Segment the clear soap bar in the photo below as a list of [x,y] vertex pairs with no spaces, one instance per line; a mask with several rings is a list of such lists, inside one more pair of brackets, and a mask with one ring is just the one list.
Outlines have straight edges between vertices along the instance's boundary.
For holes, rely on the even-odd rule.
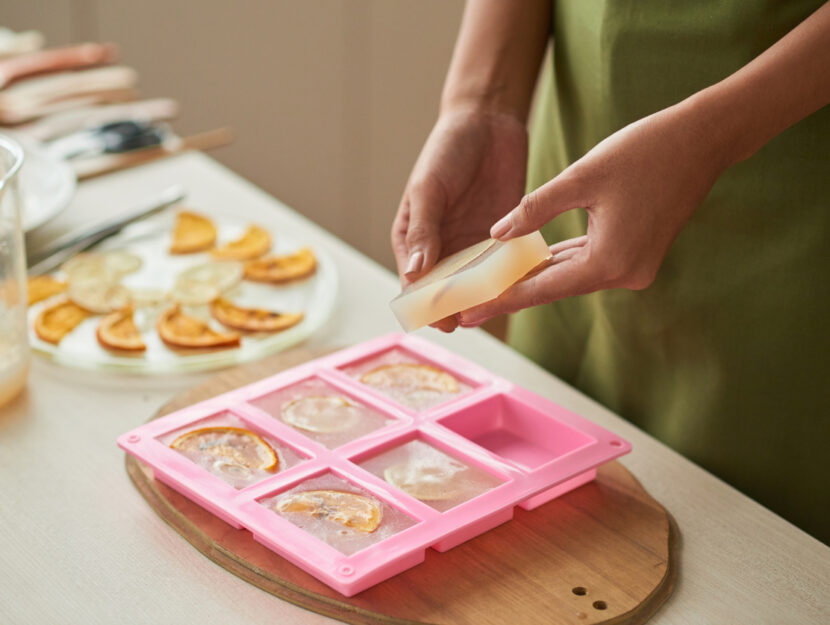
[[389,305],[402,327],[409,332],[464,310],[495,298],[550,256],[549,248],[539,231],[504,242],[488,239],[444,258],[428,273],[408,286]]

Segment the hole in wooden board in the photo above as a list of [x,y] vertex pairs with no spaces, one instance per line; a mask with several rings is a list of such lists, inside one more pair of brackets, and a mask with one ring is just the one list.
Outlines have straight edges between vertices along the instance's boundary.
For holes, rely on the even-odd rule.
[[606,602],[602,601],[596,601],[592,604],[595,609],[600,610],[604,610],[608,607],[607,606]]
[[585,587],[577,586],[572,589],[572,591],[574,595],[583,596],[587,594],[587,590]]

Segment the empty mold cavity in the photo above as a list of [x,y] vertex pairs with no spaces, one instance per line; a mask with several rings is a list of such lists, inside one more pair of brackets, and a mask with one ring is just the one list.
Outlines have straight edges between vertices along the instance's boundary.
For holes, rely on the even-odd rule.
[[454,398],[471,390],[472,386],[458,376],[436,365],[417,357],[408,351],[401,348],[394,348],[342,367],[343,372],[369,387],[416,411],[422,411]]
[[372,494],[330,471],[320,476],[305,480],[293,487],[278,494],[261,499],[259,503],[345,555],[350,555],[380,542],[416,524],[418,521]]
[[313,377],[248,402],[293,428],[307,437],[330,449],[335,448],[384,427],[392,422],[391,418],[361,403],[319,378]]
[[443,512],[485,493],[502,484],[503,480],[482,469],[446,452],[419,438],[401,441],[394,446],[378,454],[358,461],[359,466],[413,497],[422,501],[436,510]]
[[570,427],[532,406],[507,395],[495,395],[481,402],[463,409],[439,421],[442,425],[482,447],[524,469],[531,470],[576,450],[594,441],[591,437]]
[[292,448],[268,435],[256,431],[240,418],[232,413],[225,411],[175,430],[157,438],[159,442],[174,449],[203,469],[238,489],[246,488],[299,463],[306,459]]

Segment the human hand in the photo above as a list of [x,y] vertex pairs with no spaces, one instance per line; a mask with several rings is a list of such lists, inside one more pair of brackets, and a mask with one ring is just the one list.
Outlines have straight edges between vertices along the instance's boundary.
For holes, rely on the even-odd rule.
[[[519,202],[524,190],[527,154],[527,134],[524,124],[513,116],[471,109],[443,112],[431,133],[414,167],[404,192],[392,229],[391,237],[399,274],[403,287],[427,271],[441,258],[488,238],[491,225]],[[451,331],[458,325],[454,316],[432,325],[444,331]]]
[[611,288],[644,289],[652,283],[672,243],[728,164],[718,153],[714,132],[702,126],[696,111],[677,105],[636,122],[611,135],[555,178],[524,197],[517,207],[491,228],[491,237],[506,240],[535,231],[563,212],[576,208],[584,208],[589,216],[586,235],[557,243],[551,247],[552,259],[548,266],[514,285],[497,298],[460,313],[460,326],[475,327],[492,317],[573,296]]

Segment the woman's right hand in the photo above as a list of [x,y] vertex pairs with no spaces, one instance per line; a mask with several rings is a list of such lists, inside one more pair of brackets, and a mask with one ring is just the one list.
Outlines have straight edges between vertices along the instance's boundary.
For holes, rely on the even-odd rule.
[[[391,237],[399,275],[404,286],[427,271],[441,258],[487,238],[492,225],[520,202],[524,191],[527,156],[527,133],[524,123],[512,115],[472,109],[461,109],[442,113],[427,140],[409,178],[392,229]],[[432,325],[442,330],[451,332],[457,325],[456,318],[449,317]]]

